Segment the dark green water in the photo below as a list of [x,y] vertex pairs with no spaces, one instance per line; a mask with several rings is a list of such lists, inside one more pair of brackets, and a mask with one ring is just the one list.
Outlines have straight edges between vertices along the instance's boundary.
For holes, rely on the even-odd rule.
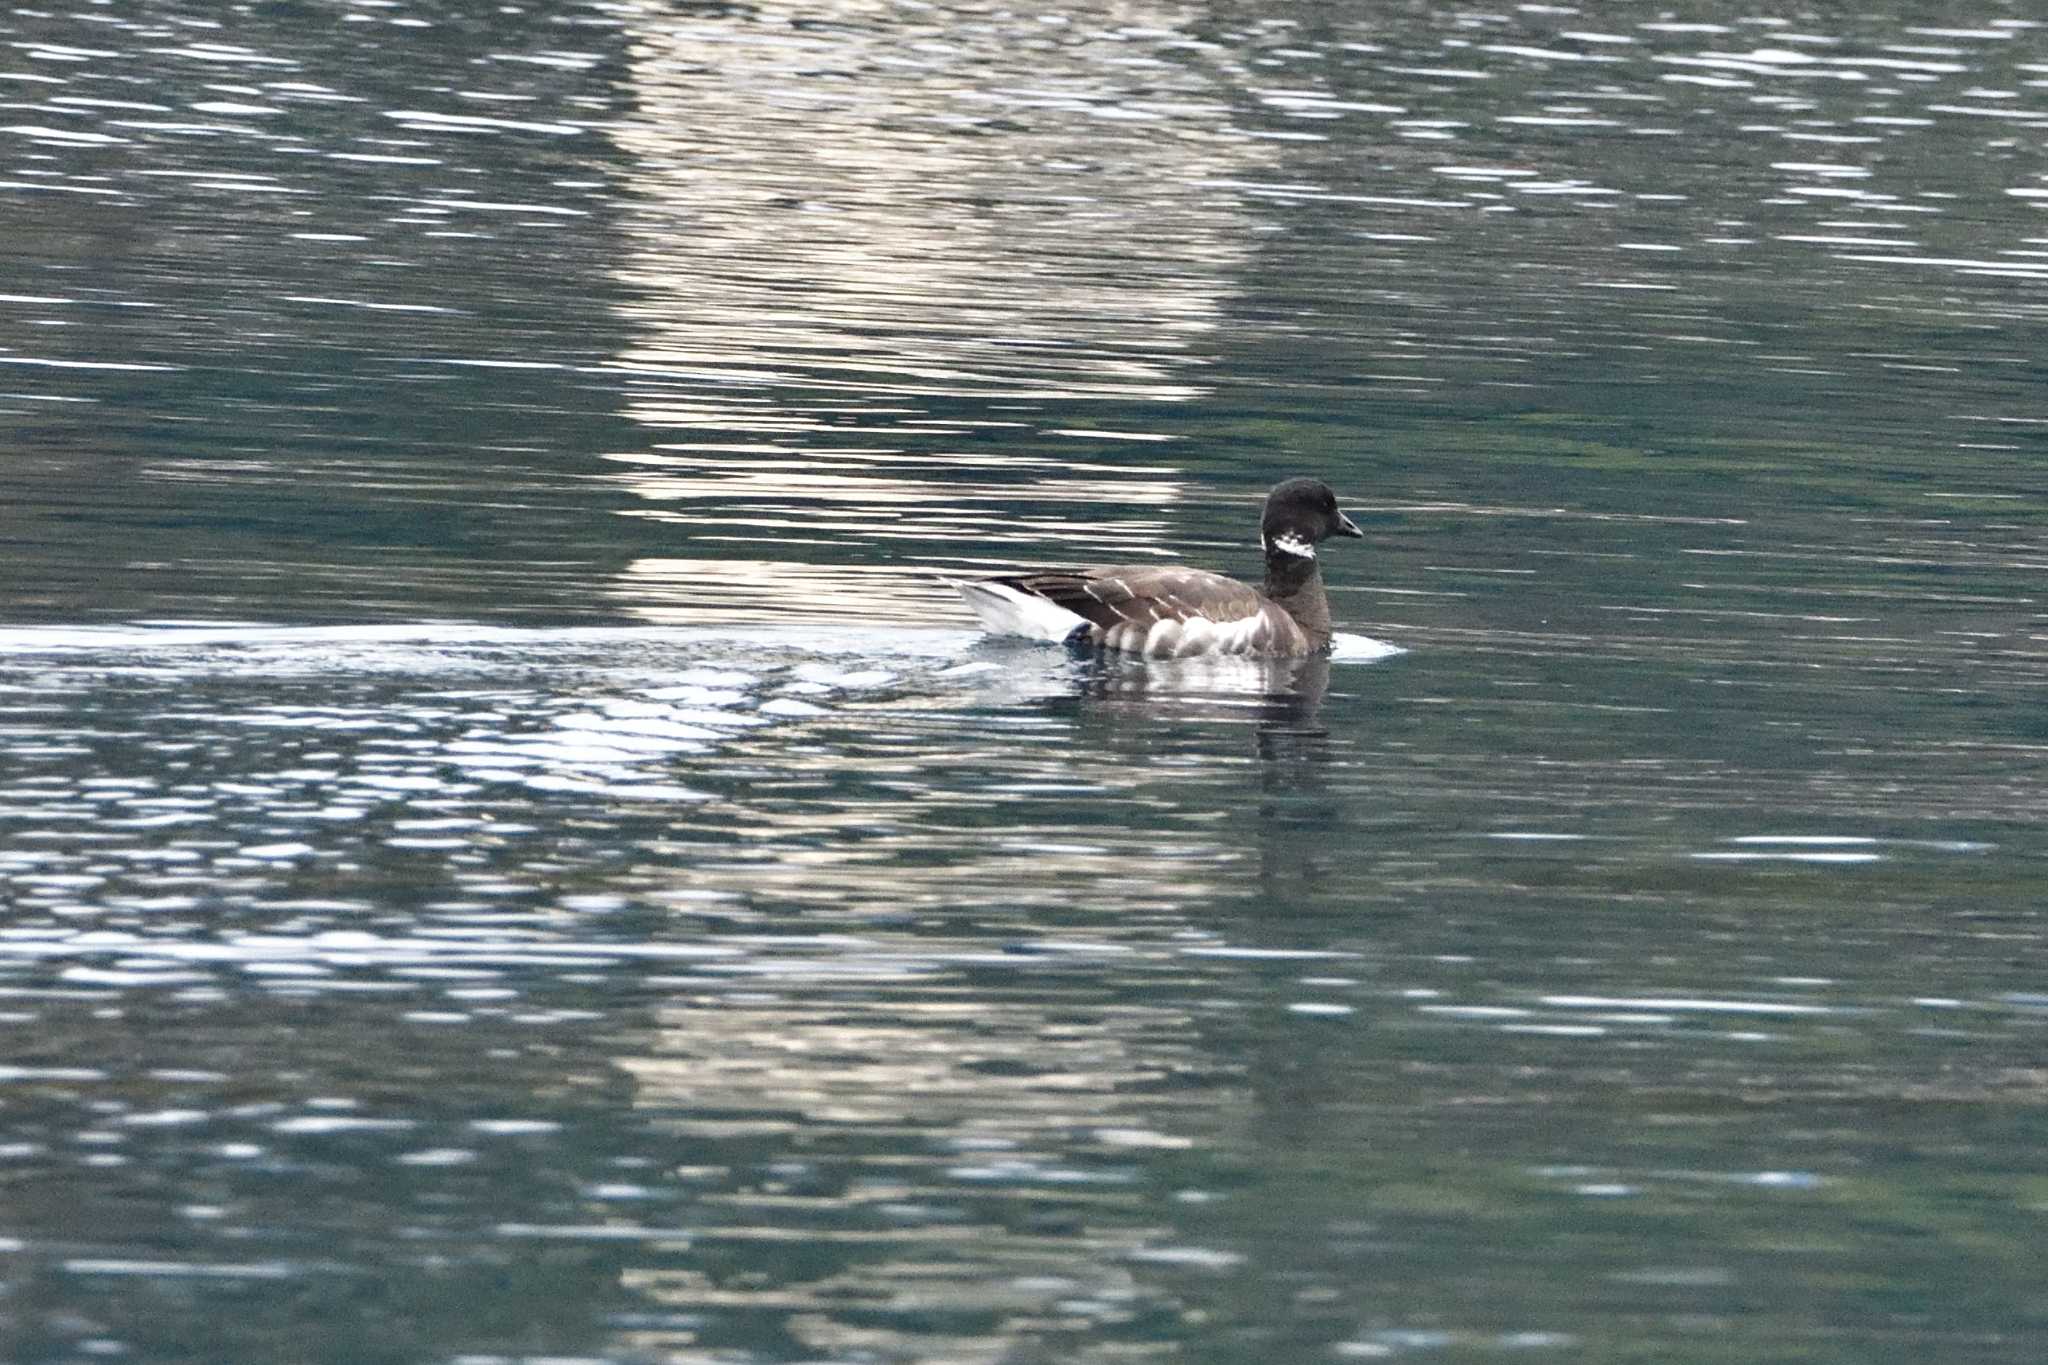
[[[0,15],[0,1360],[1042,1365],[1116,1361],[2029,1361],[2048,1355],[2039,1250],[2048,1203],[2044,511],[2048,30],[2020,5],[1373,6],[94,4]],[[1345,647],[1298,670],[1094,663],[980,640],[938,577],[1018,564],[1181,558],[1247,573],[1263,488],[1298,472],[1327,477],[1369,533],[1324,554]]]

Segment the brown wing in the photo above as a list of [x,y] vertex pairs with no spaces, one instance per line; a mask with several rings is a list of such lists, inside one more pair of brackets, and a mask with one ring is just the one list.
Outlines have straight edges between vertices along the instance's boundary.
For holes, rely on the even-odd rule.
[[998,580],[1044,598],[1105,629],[1121,624],[1200,619],[1221,623],[1243,620],[1259,613],[1264,601],[1251,587],[1215,573],[1179,566],[1137,565],[1033,573]]

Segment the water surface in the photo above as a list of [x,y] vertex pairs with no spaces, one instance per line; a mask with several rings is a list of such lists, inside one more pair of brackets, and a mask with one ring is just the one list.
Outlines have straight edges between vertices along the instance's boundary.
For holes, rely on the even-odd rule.
[[[406,4],[15,10],[0,25],[0,1026],[0,1332],[8,1359],[791,1362],[2028,1359],[2041,1354],[2043,753],[2039,366],[2048,34],[2017,7],[1512,7],[605,5],[493,10]],[[1329,478],[1369,533],[1324,555],[1345,645],[1332,660],[1256,668],[1104,662],[980,640],[940,577],[1013,565],[1182,558],[1248,574],[1263,488],[1297,472]]]

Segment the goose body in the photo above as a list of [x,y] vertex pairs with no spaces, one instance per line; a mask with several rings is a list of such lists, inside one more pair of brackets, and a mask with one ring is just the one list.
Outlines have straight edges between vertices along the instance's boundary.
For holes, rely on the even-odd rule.
[[1110,566],[1030,573],[955,584],[988,632],[1163,658],[1220,655],[1299,658],[1325,651],[1333,630],[1314,547],[1331,536],[1357,537],[1363,534],[1338,508],[1333,490],[1316,479],[1293,479],[1276,486],[1268,495],[1260,525],[1267,572],[1259,589],[1211,571],[1181,566],[1144,565]]

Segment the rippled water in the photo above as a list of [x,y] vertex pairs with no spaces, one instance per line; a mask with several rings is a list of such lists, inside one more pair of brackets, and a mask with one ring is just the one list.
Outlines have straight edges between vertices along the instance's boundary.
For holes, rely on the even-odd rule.
[[[2048,275],[2048,29],[2018,5],[1357,7],[615,3],[522,8],[390,3],[92,5],[0,15],[0,1209],[0,1354],[11,1360],[858,1362],[2034,1359],[2042,1354],[2044,750],[2042,286]],[[939,577],[1021,564],[1183,558],[1247,574],[1261,490],[1296,472],[1329,478],[1369,533],[1324,555],[1343,639],[1334,659],[1265,666],[1110,663],[981,640]]]

